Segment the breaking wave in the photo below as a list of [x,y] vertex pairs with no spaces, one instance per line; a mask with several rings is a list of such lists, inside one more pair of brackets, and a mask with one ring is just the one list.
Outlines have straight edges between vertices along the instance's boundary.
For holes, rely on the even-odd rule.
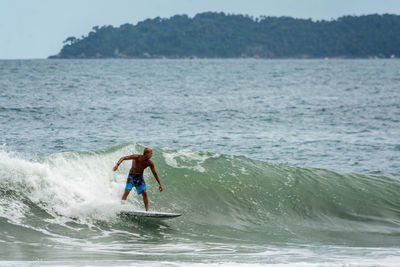
[[[183,213],[182,218],[169,221],[166,225],[178,231],[180,236],[188,238],[246,241],[266,243],[283,242],[304,242],[375,245],[387,246],[398,245],[400,234],[400,176],[396,174],[390,175],[343,174],[327,170],[279,165],[254,160],[241,156],[231,156],[202,151],[165,149],[154,149],[153,160],[165,190],[160,194],[150,171],[145,171],[145,179],[148,185],[150,209]],[[90,230],[95,227],[97,232],[122,230],[130,232],[117,213],[125,209],[143,209],[141,198],[132,192],[126,205],[121,205],[120,201],[130,164],[125,161],[117,172],[112,172],[112,167],[121,156],[141,152],[143,148],[141,144],[130,143],[95,151],[62,153],[40,158],[28,159],[4,150],[0,152],[0,228],[9,230],[0,234],[0,240],[5,241],[26,238],[22,229],[30,235],[48,236],[55,238],[62,236],[86,235],[82,228]],[[135,233],[140,236],[143,232],[136,228]],[[148,228],[141,229],[148,235]]]

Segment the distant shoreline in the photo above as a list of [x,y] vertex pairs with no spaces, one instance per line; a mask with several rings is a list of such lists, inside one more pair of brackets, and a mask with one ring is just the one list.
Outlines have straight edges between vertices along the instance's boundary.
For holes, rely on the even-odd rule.
[[26,58],[0,59],[0,61],[22,61],[26,60],[27,61],[40,60],[44,61],[63,60],[67,60],[65,61],[72,60],[150,60],[148,61],[155,60],[172,60],[170,61],[179,60],[237,60],[252,60],[250,59],[257,60],[300,60],[298,61],[305,60],[303,61],[312,60],[327,60],[325,61],[334,60],[396,60],[400,59],[399,57],[391,58],[368,57],[350,58],[343,57],[331,58],[251,58],[253,57],[241,58],[155,58],[157,57],[151,58],[119,58],[113,57],[105,58],[107,57],[101,58],[51,58]]
[[107,26],[94,26],[87,36],[79,38],[71,36],[64,41],[64,45],[58,54],[49,56],[48,59],[63,58],[77,58],[82,59],[105,58],[125,58],[142,59],[163,58],[167,59],[226,58],[298,59],[311,59],[338,58],[342,59],[371,58],[400,58],[400,16],[387,14],[380,15],[344,16],[335,20],[325,21],[313,21],[309,19],[297,19],[290,17],[266,17],[254,18],[244,15],[228,15],[221,13],[206,12],[198,14],[191,18],[186,15],[176,15],[169,18],[161,18],[147,19],[136,24],[124,24],[119,27]]
[[80,59],[84,60],[93,59],[113,59],[134,60],[138,59],[143,60],[154,60],[158,59],[165,60],[214,60],[212,59],[219,60],[251,59],[260,60],[347,60],[364,59],[368,60],[385,59],[400,59],[396,56],[390,57],[381,57],[377,56],[361,57],[286,57],[276,58],[254,57],[234,57],[230,58],[218,57],[169,57],[162,56],[164,57],[157,56],[151,57],[69,57],[71,58],[64,57],[51,56],[43,59],[63,59],[67,60]]

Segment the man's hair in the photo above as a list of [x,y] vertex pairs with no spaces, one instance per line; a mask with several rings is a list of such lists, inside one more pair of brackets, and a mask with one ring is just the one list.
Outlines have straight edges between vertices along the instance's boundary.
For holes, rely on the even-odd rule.
[[145,147],[143,153],[144,154],[146,154],[152,152],[152,149],[149,147]]

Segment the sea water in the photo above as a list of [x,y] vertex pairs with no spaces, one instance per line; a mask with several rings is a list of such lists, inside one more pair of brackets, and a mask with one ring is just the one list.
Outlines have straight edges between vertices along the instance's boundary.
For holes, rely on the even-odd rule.
[[[282,265],[305,266],[400,266],[400,61],[393,60],[127,60],[0,60],[0,265],[21,266],[71,265],[88,266],[187,266],[229,265],[246,266]],[[117,215],[123,209],[144,209],[141,197],[132,192],[125,206],[120,203],[130,164],[125,161],[115,173],[112,168],[120,157],[141,152],[146,145],[154,148],[153,160],[165,190],[159,194],[157,184],[150,171],[145,172],[151,210],[184,213],[181,217],[166,221],[125,218]]]

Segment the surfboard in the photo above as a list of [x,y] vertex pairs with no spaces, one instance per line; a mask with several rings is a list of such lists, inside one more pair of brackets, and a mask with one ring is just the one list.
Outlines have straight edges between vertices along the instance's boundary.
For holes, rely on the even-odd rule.
[[118,215],[130,217],[145,218],[164,219],[169,219],[178,217],[182,215],[183,214],[173,213],[162,212],[152,211],[121,211]]

